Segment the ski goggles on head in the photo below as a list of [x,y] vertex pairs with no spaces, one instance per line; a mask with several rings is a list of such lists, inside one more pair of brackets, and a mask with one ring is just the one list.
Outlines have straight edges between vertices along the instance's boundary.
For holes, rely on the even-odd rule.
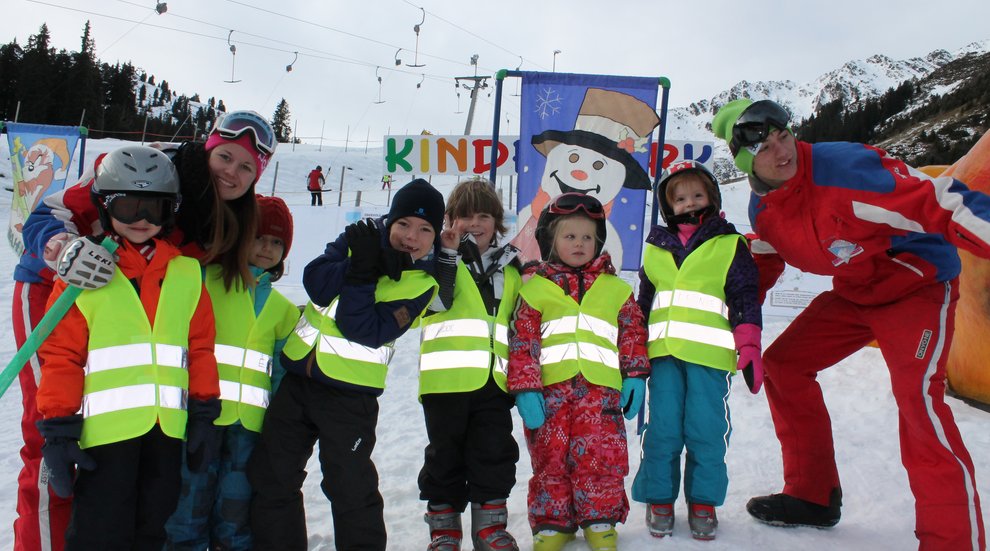
[[548,212],[554,214],[565,215],[575,213],[580,209],[589,217],[595,219],[605,219],[605,214],[604,209],[600,201],[593,197],[583,193],[573,192],[569,192],[558,196],[552,200]]
[[252,111],[235,111],[218,116],[211,131],[227,139],[236,139],[245,133],[249,133],[257,150],[266,155],[272,155],[277,145],[277,140],[272,126],[260,115]]
[[773,128],[785,130],[789,124],[790,115],[778,103],[768,100],[762,100],[753,103],[743,111],[732,128],[732,139],[730,145],[736,152],[741,148],[749,148],[761,144],[766,140]]
[[129,224],[144,220],[153,225],[162,226],[178,209],[178,204],[174,199],[166,197],[151,197],[139,196],[117,193],[106,196],[103,201],[104,206],[107,210],[109,216],[125,224]]

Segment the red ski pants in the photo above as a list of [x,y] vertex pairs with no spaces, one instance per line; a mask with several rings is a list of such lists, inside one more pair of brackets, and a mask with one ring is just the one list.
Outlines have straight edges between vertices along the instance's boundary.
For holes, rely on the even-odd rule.
[[596,523],[617,523],[625,521],[629,508],[624,488],[624,478],[628,473],[628,455],[624,423],[619,403],[620,392],[612,388],[591,384],[580,374],[569,380],[544,388],[546,422],[537,429],[525,431],[533,468],[533,475],[529,483],[528,506],[529,521],[534,533],[545,528],[568,532]]
[[876,306],[857,305],[829,291],[816,298],[765,351],[766,391],[776,432],[782,447],[786,494],[826,506],[831,489],[839,486],[830,420],[816,375],[876,339],[889,371],[893,393],[898,409],[901,456],[916,503],[916,533],[922,551],[985,549],[985,535],[971,457],[965,447],[948,405],[944,401],[946,366],[958,292],[954,281],[930,285],[893,303]]
[[[43,468],[41,449],[44,441],[34,423],[42,418],[36,407],[36,394],[40,377],[40,364],[38,355],[34,354],[20,371],[19,378],[22,395],[23,413],[21,425],[24,441],[20,454],[24,465],[18,476],[18,490],[16,508],[18,517],[14,522],[14,550],[19,551],[34,551],[63,550],[64,538],[71,512],[71,500],[58,497],[48,487],[48,471]],[[33,283],[15,282],[12,310],[12,318],[15,341],[18,348],[22,346],[28,335],[44,314],[47,301],[52,288],[47,283]]]

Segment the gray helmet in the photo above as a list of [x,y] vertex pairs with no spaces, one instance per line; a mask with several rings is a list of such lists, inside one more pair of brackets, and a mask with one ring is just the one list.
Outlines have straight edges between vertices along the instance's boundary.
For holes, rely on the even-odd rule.
[[157,197],[167,201],[160,222],[166,233],[172,229],[175,214],[178,210],[181,202],[180,185],[178,174],[170,158],[163,152],[147,146],[130,145],[122,147],[105,155],[98,164],[90,196],[97,209],[102,226],[106,231],[112,227],[107,206],[116,195]]
[[119,148],[106,155],[96,169],[96,175],[92,190],[95,194],[104,196],[116,193],[174,197],[178,201],[180,187],[177,171],[168,156],[156,149],[146,146],[133,145]]

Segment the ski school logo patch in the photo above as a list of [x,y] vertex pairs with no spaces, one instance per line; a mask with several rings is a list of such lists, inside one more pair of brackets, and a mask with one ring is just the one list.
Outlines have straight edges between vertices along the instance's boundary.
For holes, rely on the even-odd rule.
[[922,332],[921,339],[915,355],[917,359],[923,359],[927,351],[933,332],[927,329]]
[[848,264],[850,259],[862,253],[864,249],[857,244],[840,239],[832,242],[827,248],[835,257],[832,262],[835,267],[841,264]]

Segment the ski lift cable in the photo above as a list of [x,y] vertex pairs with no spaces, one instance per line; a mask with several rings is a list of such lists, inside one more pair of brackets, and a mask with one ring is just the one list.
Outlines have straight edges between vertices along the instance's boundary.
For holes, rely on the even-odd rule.
[[113,47],[117,43],[129,34],[138,27],[146,22],[151,16],[154,12],[149,14],[139,21],[137,22],[126,31],[104,48],[101,50],[101,54],[105,53]]
[[[281,48],[263,44],[238,40],[237,45],[257,48],[276,52],[291,53],[299,52],[299,56],[328,61],[345,63],[367,67],[376,67],[375,63],[369,62],[332,53],[301,45],[270,38],[235,29],[238,33],[275,43],[286,44],[294,49]],[[138,20],[53,3],[42,0],[25,0],[31,3],[113,20],[141,24]],[[180,33],[213,40],[226,41],[226,37],[214,35],[202,32],[153,23],[143,22],[145,27]],[[176,14],[170,9],[168,15],[229,31],[230,28]],[[426,74],[426,78],[440,82],[447,82],[452,77],[448,75]],[[460,65],[467,65],[462,61],[457,61],[425,54],[425,56]],[[422,73],[397,69],[386,69],[413,75]],[[307,53],[302,50],[308,50],[315,53]],[[117,0],[126,3],[131,3],[124,0]]]
[[[449,20],[444,18],[433,12],[424,10],[424,12],[437,19],[446,23],[467,34],[516,57],[523,57],[516,53],[492,41],[485,37],[467,29]],[[423,10],[423,8],[415,4],[409,0],[402,0],[409,5]]]
[[[353,33],[311,21],[264,8],[239,0],[226,0],[227,2],[273,15],[345,35],[392,48],[399,48],[398,45],[387,43],[376,39]],[[441,20],[462,31],[516,57],[519,55],[483,37],[445,19],[408,1],[403,0],[408,4],[419,9],[423,9],[424,13]],[[437,55],[420,52],[425,57],[459,65],[463,65],[462,61],[442,57]],[[487,69],[494,73],[499,68]]]

